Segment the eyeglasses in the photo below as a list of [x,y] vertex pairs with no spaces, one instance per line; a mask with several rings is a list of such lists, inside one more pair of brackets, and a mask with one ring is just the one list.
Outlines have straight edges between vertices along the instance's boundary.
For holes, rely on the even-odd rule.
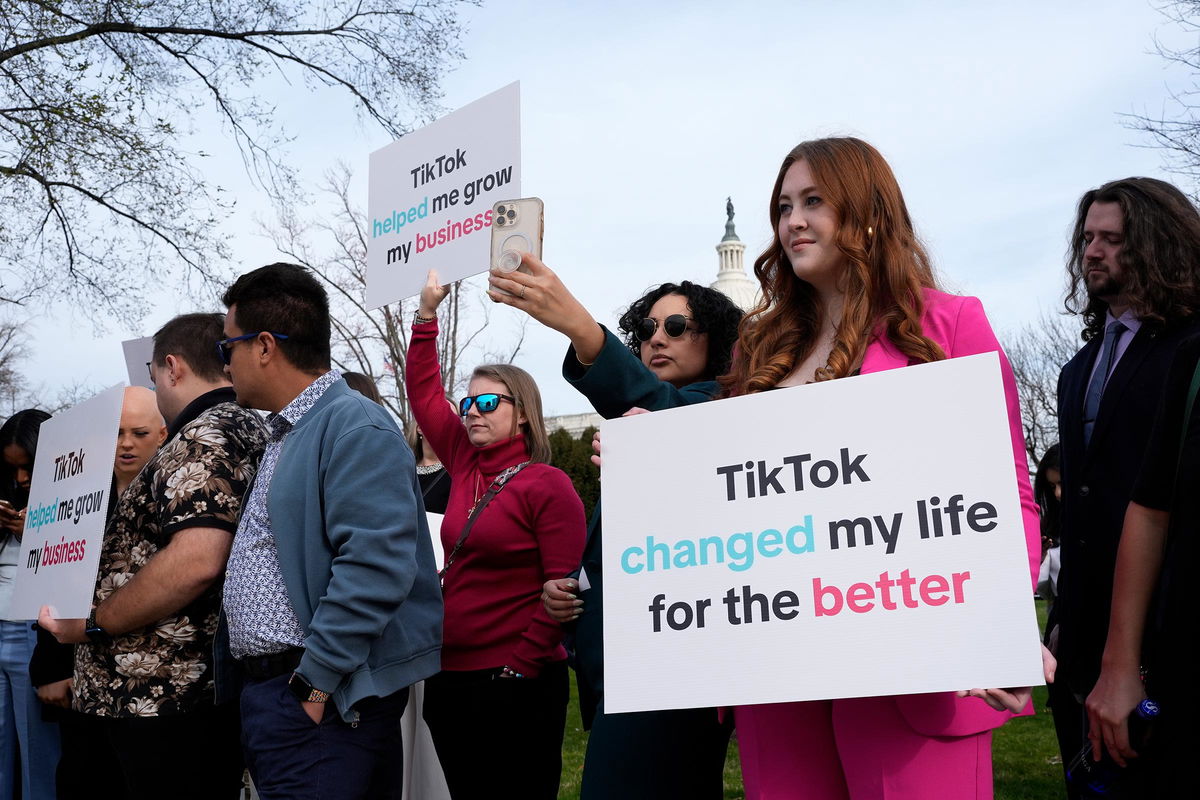
[[260,331],[249,333],[234,337],[225,338],[217,342],[216,345],[221,362],[225,365],[231,364],[231,345],[238,342],[251,339],[258,336],[262,333],[269,333],[277,339],[286,340],[290,337],[283,334],[270,331]]
[[148,371],[150,381],[152,385],[156,385],[156,383],[153,371],[152,362],[146,362],[146,366]]
[[[670,338],[680,338],[688,329],[695,330],[687,326],[690,318],[682,314],[673,314],[666,317],[662,324],[665,332]],[[655,333],[659,324],[657,320],[647,317],[640,321],[634,331],[636,338],[641,342],[645,342],[651,339]]]
[[459,404],[459,412],[462,417],[467,415],[473,404],[481,414],[488,413],[495,411],[501,400],[505,400],[516,405],[516,399],[510,395],[494,393],[486,393],[477,395],[464,397]]

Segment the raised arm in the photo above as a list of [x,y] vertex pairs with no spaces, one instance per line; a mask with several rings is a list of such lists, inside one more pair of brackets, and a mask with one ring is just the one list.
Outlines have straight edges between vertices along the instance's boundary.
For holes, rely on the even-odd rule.
[[[563,377],[588,398],[598,413],[609,419],[618,417],[634,406],[653,411],[710,400],[718,390],[715,382],[705,380],[680,389],[656,377],[629,348],[598,322],[569,291],[553,271],[531,254],[523,254],[523,264],[530,272],[501,273],[494,270],[488,282],[494,287],[488,294],[493,300],[522,310],[543,324],[566,335],[571,342],[563,364]],[[495,292],[496,287],[509,293]]]
[[506,273],[493,269],[489,278],[489,297],[494,301],[518,308],[543,324],[567,336],[582,361],[591,363],[604,345],[604,335],[599,325],[589,312],[570,292],[554,272],[531,253],[523,253],[522,265],[529,273],[518,271]]
[[448,287],[439,284],[436,271],[431,270],[420,296],[418,316],[432,321],[425,323],[414,322],[405,368],[405,386],[414,417],[424,436],[438,456],[447,466],[453,468],[461,453],[472,447],[460,419],[449,406],[445,399],[437,353],[436,341],[438,334],[437,309],[448,292]]

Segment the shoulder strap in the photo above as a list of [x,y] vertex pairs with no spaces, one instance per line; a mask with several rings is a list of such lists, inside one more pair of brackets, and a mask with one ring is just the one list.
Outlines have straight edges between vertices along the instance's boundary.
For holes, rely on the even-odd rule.
[[456,556],[466,541],[473,526],[487,504],[501,491],[508,481],[531,463],[527,461],[517,465],[507,468],[496,477],[487,491],[480,499],[471,510],[467,521],[455,544],[446,560],[444,567],[439,572],[439,578],[444,585],[444,579]]

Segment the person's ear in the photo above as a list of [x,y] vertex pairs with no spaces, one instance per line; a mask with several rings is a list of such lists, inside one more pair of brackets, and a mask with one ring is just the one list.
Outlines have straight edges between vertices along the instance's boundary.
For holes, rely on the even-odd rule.
[[167,354],[164,359],[169,383],[170,386],[174,386],[185,376],[185,362],[171,354]]
[[269,363],[274,357],[279,346],[279,342],[274,336],[267,332],[261,332],[255,341],[255,345],[259,350],[259,357],[260,364],[265,365]]

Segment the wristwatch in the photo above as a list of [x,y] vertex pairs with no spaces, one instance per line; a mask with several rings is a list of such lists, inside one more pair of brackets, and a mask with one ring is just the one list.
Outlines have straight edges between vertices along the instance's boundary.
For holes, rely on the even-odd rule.
[[101,644],[110,642],[112,638],[105,629],[98,625],[95,618],[95,610],[85,619],[85,634],[90,642],[94,644]]
[[330,697],[330,693],[317,689],[311,685],[308,680],[298,673],[294,672],[290,678],[288,684],[290,690],[296,698],[302,702],[306,702],[327,703]]

